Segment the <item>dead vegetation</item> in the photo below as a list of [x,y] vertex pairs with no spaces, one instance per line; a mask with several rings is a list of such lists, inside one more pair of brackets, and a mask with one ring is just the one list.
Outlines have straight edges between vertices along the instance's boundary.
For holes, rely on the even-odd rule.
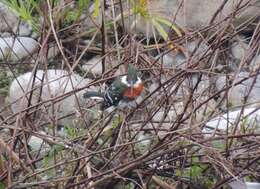
[[[4,103],[1,107],[0,164],[0,188],[157,188],[169,189],[182,188],[200,189],[205,188],[217,189],[222,187],[227,188],[228,183],[234,180],[260,181],[260,160],[259,140],[260,136],[258,119],[253,123],[257,129],[250,129],[243,114],[244,110],[252,103],[250,94],[257,82],[260,67],[256,65],[252,69],[250,65],[255,55],[259,54],[260,28],[259,17],[250,19],[235,27],[233,23],[234,16],[238,10],[234,10],[234,15],[230,15],[221,22],[214,23],[215,15],[211,20],[211,25],[195,31],[182,31],[182,36],[170,35],[166,42],[159,36],[149,40],[144,36],[128,33],[122,26],[124,17],[112,25],[108,25],[104,16],[100,24],[92,20],[95,30],[86,30],[82,26],[84,18],[67,26],[55,10],[61,10],[61,5],[53,5],[47,0],[41,7],[44,15],[40,30],[40,50],[30,57],[14,63],[6,59],[1,62],[1,69],[11,74],[13,80],[26,71],[46,70],[52,68],[67,70],[69,78],[71,73],[77,73],[84,77],[91,77],[91,82],[84,86],[43,101],[40,95],[37,103],[31,103],[35,88],[33,83],[27,91],[26,108],[16,113],[10,113],[10,107],[13,102]],[[77,98],[76,92],[84,90],[92,86],[103,90],[104,84],[109,85],[118,74],[122,74],[127,64],[134,64],[140,72],[146,88],[134,106],[122,109],[117,108],[111,112],[98,112],[98,104],[89,100],[83,103],[78,100],[78,109],[69,115],[57,116],[61,102],[70,96]],[[217,129],[208,134],[203,131],[207,122],[218,116],[235,109],[242,110],[231,127],[221,132]],[[241,34],[245,34],[249,45],[241,61],[236,64],[230,63],[230,43],[238,39]],[[230,99],[232,88],[251,78],[251,82],[241,104],[231,104]],[[94,55],[100,55],[102,75],[96,75],[82,70],[82,66]],[[169,54],[174,57],[178,52],[183,55],[187,61],[179,65],[165,66],[161,57]],[[221,90],[216,85],[216,79],[221,76],[228,76]],[[57,55],[48,60],[48,49],[55,45],[58,50]],[[73,124],[69,122],[60,130],[59,119],[73,119]],[[241,71],[246,71],[250,74],[241,79],[235,80]],[[39,141],[36,151],[30,143],[33,137]],[[187,44],[196,39],[194,50],[189,51]],[[112,4],[107,2],[107,9],[112,9]],[[258,111],[258,103],[254,102],[255,111]],[[66,6],[70,6],[72,2],[64,1]],[[86,116],[91,112],[93,117]],[[120,3],[113,6],[120,7]],[[157,58],[154,54],[160,54]]]

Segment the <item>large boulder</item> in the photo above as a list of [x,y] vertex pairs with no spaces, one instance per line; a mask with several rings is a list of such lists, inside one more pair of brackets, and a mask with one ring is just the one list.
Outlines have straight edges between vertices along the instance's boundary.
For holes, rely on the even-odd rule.
[[249,131],[253,132],[257,129],[259,133],[259,123],[258,125],[260,118],[260,110],[256,108],[244,108],[246,109],[241,110],[243,109],[232,110],[229,112],[225,114],[218,116],[214,117],[214,118],[207,122],[202,132],[206,137],[227,133],[227,129],[231,134],[236,124],[238,124],[238,131],[244,130],[245,133],[245,131],[249,132]]
[[[87,86],[91,82],[89,79],[85,79],[78,75],[74,73],[70,74],[66,71],[62,70],[49,70],[45,71],[41,70],[37,70],[35,80],[33,85],[34,76],[34,72],[29,72],[22,75],[16,78],[11,84],[9,92],[9,96],[8,100],[11,104],[11,110],[15,113],[22,111],[28,107],[31,91],[33,95],[30,101],[30,105],[33,106],[39,104],[39,106],[33,109],[37,108],[37,112],[44,121],[53,119],[59,119],[59,118],[73,114],[79,115],[79,106],[82,107],[86,105],[86,101],[83,97],[84,90],[77,91],[80,88]],[[67,120],[71,120],[76,116],[73,117],[69,117],[60,121],[59,120],[59,124],[64,125],[72,124]],[[76,91],[75,93],[71,91]]]
[[[230,87],[227,94],[228,94],[228,98],[224,98],[228,100],[229,106],[233,107],[237,106],[246,105],[253,105],[260,102],[260,76],[258,75],[255,81],[254,77],[256,76],[250,76],[250,73],[246,72],[239,72],[241,73],[231,75],[227,78],[226,76],[222,76],[218,77],[216,83],[216,87],[218,91],[223,90],[224,90],[221,94],[221,96],[225,95],[227,89]],[[246,101],[245,102],[245,97],[247,97]]]
[[19,18],[18,15],[14,14],[7,6],[0,2],[0,33],[9,32],[16,32],[12,30],[14,29],[12,28],[17,27],[17,26],[19,22]]
[[[197,30],[207,26],[209,26],[210,22],[223,3],[223,1],[215,0],[207,0],[209,1],[201,0],[186,0],[183,4],[183,0],[150,0],[147,5],[150,18],[145,16],[137,15],[130,16],[130,18],[125,19],[125,25],[128,31],[132,30],[137,33],[145,34],[151,37],[154,35],[155,27],[151,27],[155,25],[150,21],[156,17],[163,18],[176,24],[185,31],[193,30]],[[260,0],[251,0],[247,4],[248,0],[243,0],[239,7],[244,7],[236,11],[234,19],[232,14],[239,4],[240,0],[229,0],[222,9],[221,8],[214,21],[215,24],[222,21],[229,16],[233,19],[235,26],[240,24],[250,18],[252,18],[259,14]],[[124,3],[124,10],[126,10],[125,15],[133,6],[130,2],[130,4]],[[162,26],[166,26],[164,23]]]
[[7,60],[16,61],[33,55],[33,54],[39,47],[39,46],[38,42],[31,38],[27,37],[15,37],[17,38],[11,37],[2,37],[4,38],[0,38],[0,60]]
[[[0,35],[3,36],[12,36],[14,33],[19,35],[20,36],[29,36],[32,34],[32,30],[31,26],[27,23],[23,21],[20,20],[18,13],[13,10],[4,4],[8,4],[11,3],[7,1],[3,1],[1,2],[0,3]],[[3,2],[5,3],[2,3]]]

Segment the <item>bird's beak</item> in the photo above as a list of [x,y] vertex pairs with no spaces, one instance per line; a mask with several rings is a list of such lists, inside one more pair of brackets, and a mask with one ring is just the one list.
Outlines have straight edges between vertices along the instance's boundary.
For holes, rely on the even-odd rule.
[[131,94],[135,93],[134,92],[134,85],[133,81],[131,81],[130,86],[131,90]]

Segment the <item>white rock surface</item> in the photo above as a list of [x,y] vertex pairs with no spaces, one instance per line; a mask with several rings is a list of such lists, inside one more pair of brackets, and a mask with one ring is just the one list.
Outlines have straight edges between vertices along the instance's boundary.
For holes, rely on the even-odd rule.
[[[187,59],[188,58],[190,58],[191,58],[193,62],[197,61],[203,56],[204,56],[210,52],[211,51],[207,49],[209,48],[206,43],[202,42],[199,45],[199,40],[196,40],[192,41],[188,41],[187,43],[183,44],[182,45],[184,50],[187,57],[186,58],[184,54],[180,52],[179,52],[176,54],[170,52],[166,54],[162,54],[157,56],[156,58],[160,58],[158,63],[162,63],[163,67],[163,68],[167,69],[178,68],[185,68],[185,67],[187,63]],[[194,53],[192,52],[195,50],[196,50]],[[192,59],[191,57],[192,55]]]
[[163,68],[166,69],[172,69],[178,67],[176,68],[180,67],[183,67],[185,65],[186,61],[186,59],[184,55],[180,53],[179,53],[175,55],[171,54],[172,53],[168,53],[163,55],[159,55],[155,58],[159,58],[160,56],[159,63],[162,63]]
[[39,46],[38,42],[31,38],[27,37],[19,37],[15,38],[11,37],[3,37],[5,38],[0,38],[0,59],[3,60],[7,59],[8,60],[16,61],[18,60],[32,55],[34,51],[36,51]]
[[238,180],[234,180],[236,181],[231,181],[233,182],[229,183],[229,186],[233,189],[259,189],[260,187],[260,183],[254,182],[245,182]]
[[[231,88],[229,89],[228,96],[229,104],[232,106],[236,106],[243,105],[244,103],[244,97],[248,95],[250,89],[252,84],[253,84],[254,79],[255,78],[251,77],[250,78],[244,81],[239,84],[235,85]],[[259,103],[260,101],[260,76],[257,76],[257,78],[250,93],[246,103]],[[226,76],[219,76],[216,82],[216,86],[218,90],[221,90],[227,86],[226,81]],[[237,76],[233,75],[233,84],[238,83],[249,76],[249,73],[245,72],[240,72]],[[220,94],[224,96],[224,92]]]
[[18,34],[20,36],[29,36],[32,32],[32,28],[26,22],[22,21],[20,21],[19,17],[16,13],[1,2],[0,3],[0,36],[10,36],[14,33]]
[[[167,123],[167,125],[171,125],[174,120],[176,119],[177,115],[176,109],[175,111],[172,107],[172,109],[168,110],[166,114],[164,109],[160,110],[156,113],[154,115],[152,119],[152,122],[161,123],[159,122],[163,121]],[[164,118],[165,115],[165,120]]]
[[260,189],[260,183],[258,182],[245,182],[247,189]]
[[207,44],[203,41],[200,43],[200,40],[195,40],[193,41],[189,41],[183,45],[186,49],[187,52],[189,56],[194,52],[193,56],[197,58],[202,58],[200,57],[204,56],[209,53],[208,48],[209,48]]
[[19,21],[19,17],[6,6],[2,3],[0,1],[0,33],[7,32],[12,32],[12,31],[14,32],[16,31],[13,31],[13,27],[17,27]]
[[[239,117],[239,123],[244,127],[249,129],[249,128],[254,130],[260,128],[260,125],[258,124],[260,120],[260,110],[255,108],[245,108],[240,118],[241,109],[229,112],[220,116],[214,118],[206,123],[206,128],[205,126],[202,132],[206,135],[204,136],[211,136],[215,133],[218,129],[221,133],[225,133],[226,130],[229,129],[229,132],[231,132],[233,127]],[[218,132],[216,132],[216,133],[220,133]]]
[[250,64],[250,70],[252,71],[256,71],[260,69],[260,54],[258,55],[256,55],[253,59]]
[[[33,95],[31,100],[31,104],[36,105],[40,99],[40,101],[46,101],[56,97],[62,96],[64,94],[73,91],[73,89],[84,87],[90,83],[90,79],[84,79],[80,76],[74,73],[69,76],[67,71],[61,70],[49,70],[45,72],[41,70],[37,70],[37,76],[35,80],[34,87]],[[83,98],[84,89],[75,94],[69,96],[54,104],[54,111],[50,102],[45,103],[44,106],[40,106],[41,116],[45,116],[45,120],[49,120],[54,117],[57,118],[73,113],[78,112],[78,103],[82,108],[86,103],[86,99]],[[12,83],[10,87],[8,102],[12,103],[11,108],[14,113],[21,111],[28,106],[28,102],[27,97],[29,100],[30,93],[32,86],[32,72],[28,72],[18,77]],[[64,119],[59,122],[60,124],[67,125],[69,120],[70,120],[74,117],[68,117],[68,119]],[[44,74],[43,86],[41,81]],[[42,85],[42,91],[40,96],[41,87]],[[26,97],[24,96],[26,92]],[[20,86],[18,83],[19,80]]]
[[[31,136],[28,141],[28,145],[29,145],[32,151],[37,152],[40,150],[43,152],[46,152],[50,150],[50,147],[48,143],[44,142],[45,141],[41,138],[37,136]],[[45,132],[41,131],[40,134],[44,135],[48,135]]]
[[[209,0],[206,2],[203,0],[197,0],[195,1],[191,0],[187,0],[178,13],[176,18],[176,22],[183,27],[187,29],[196,29],[207,26],[214,15],[221,5],[223,1],[213,0]],[[239,24],[248,18],[259,14],[259,0],[252,0],[249,7],[240,13],[235,19],[235,23]],[[215,22],[221,21],[232,13],[240,1],[238,0],[228,0],[224,7],[216,17]],[[167,11],[171,11],[171,15],[175,14],[178,7],[182,1],[174,0],[167,0]],[[241,6],[242,6],[248,1],[242,1]]]
[[[169,94],[173,94],[171,97],[171,101],[175,101],[169,112],[166,119],[174,121],[177,115],[182,114],[184,110],[185,104],[187,101],[187,97],[190,95],[191,91],[193,91],[192,98],[193,96],[193,101],[194,108],[200,104],[200,108],[194,112],[193,112],[197,117],[199,119],[203,118],[205,113],[215,110],[217,105],[214,99],[208,100],[210,93],[211,87],[209,79],[207,75],[204,75],[200,78],[198,74],[194,74],[190,77],[188,77],[183,81],[178,80],[173,82],[172,86],[167,87],[167,92],[161,88],[159,89],[157,88],[161,85],[155,81],[149,86],[148,91],[153,94],[153,97],[159,99],[166,93]],[[154,120],[159,121],[163,117],[164,109],[162,109],[154,115]],[[155,107],[153,106],[157,106],[151,102],[148,106]],[[194,110],[191,109],[185,112],[189,113]],[[162,83],[164,83],[165,79],[162,79]],[[206,101],[207,99],[208,103],[202,103]],[[192,90],[196,86],[196,90]],[[197,82],[199,82],[198,84],[197,86]],[[203,105],[201,106],[201,102]]]
[[58,46],[54,45],[56,46],[50,46],[48,50],[48,56],[47,54],[48,59],[51,59],[56,57],[60,52]]
[[23,22],[21,22],[19,26],[18,31],[19,36],[30,36],[32,34],[32,30],[31,26],[27,23]]
[[246,52],[248,48],[248,44],[242,41],[238,41],[240,42],[236,42],[231,45],[231,51],[232,55],[235,59],[242,60],[242,59],[245,55],[245,51]]
[[[150,16],[153,18],[157,16],[167,19],[170,21],[173,21],[185,31],[192,30],[196,30],[209,25],[210,21],[221,5],[223,1],[213,0],[207,0],[209,1],[201,0],[186,0],[184,4],[182,0],[150,0],[148,4],[148,8]],[[154,35],[151,25],[152,27],[151,21],[148,21],[139,15],[135,15],[129,18],[125,19],[125,26],[129,32],[141,33],[148,36],[152,37]],[[235,17],[235,26],[254,16],[259,15],[259,10],[260,0],[251,0],[249,6],[238,13],[240,14]],[[229,16],[234,10],[240,1],[238,0],[228,0],[223,9],[220,11],[215,20],[215,23],[219,22]],[[124,10],[130,10],[126,3]],[[241,6],[245,5],[247,1],[243,0]]]
[[97,76],[102,74],[102,58],[100,56],[96,56],[86,62],[82,67],[84,71],[89,72],[90,72],[94,75]]

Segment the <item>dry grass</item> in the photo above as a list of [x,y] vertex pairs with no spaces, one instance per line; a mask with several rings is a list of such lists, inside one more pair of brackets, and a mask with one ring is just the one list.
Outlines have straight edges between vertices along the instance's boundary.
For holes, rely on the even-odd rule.
[[[203,85],[220,75],[231,73],[229,61],[230,53],[230,41],[237,39],[239,34],[244,32],[249,26],[254,25],[254,29],[249,41],[250,45],[235,71],[247,70],[254,54],[259,53],[260,30],[259,25],[255,20],[248,20],[238,27],[234,28],[231,16],[226,18],[227,22],[213,23],[209,26],[196,31],[184,33],[182,37],[172,37],[166,42],[156,42],[148,46],[143,43],[146,39],[131,35],[117,25],[105,28],[105,20],[100,23],[94,23],[98,29],[90,35],[90,42],[87,46],[84,41],[87,32],[77,28],[84,20],[64,28],[59,28],[57,20],[52,16],[50,0],[47,0],[43,10],[47,13],[42,25],[40,41],[41,47],[34,59],[27,59],[13,64],[7,60],[0,64],[4,69],[13,74],[13,78],[17,77],[17,70],[27,62],[26,70],[54,68],[60,68],[72,72],[81,72],[80,66],[88,54],[93,53],[101,55],[102,59],[102,75],[94,77],[93,81],[90,85],[98,86],[110,82],[120,65],[134,64],[140,71],[145,82],[146,89],[142,98],[135,107],[103,114],[97,119],[90,122],[83,116],[94,104],[79,109],[77,129],[68,124],[65,138],[57,135],[58,125],[57,119],[39,123],[39,118],[35,118],[35,108],[59,103],[74,92],[53,98],[28,107],[19,113],[7,115],[3,113],[9,108],[10,103],[1,108],[1,116],[0,127],[2,133],[0,139],[0,182],[9,188],[113,188],[117,185],[118,188],[177,188],[209,188],[216,189],[224,186],[233,179],[247,178],[258,182],[260,178],[259,162],[260,164],[259,131],[252,132],[239,130],[242,121],[236,121],[234,130],[207,138],[202,132],[206,122],[230,109],[228,91],[234,86],[240,84],[243,80],[228,85],[220,91],[215,90],[214,82],[207,85]],[[187,64],[181,68],[164,69],[160,60],[151,56],[152,51],[161,51],[167,49],[166,53],[173,54],[180,51],[187,57]],[[28,143],[29,136],[36,136],[42,139],[44,143],[38,152],[30,150]],[[60,53],[52,60],[47,59],[48,47],[52,44],[56,44]],[[192,39],[198,39],[198,44],[193,53],[188,53],[185,44]],[[196,52],[204,42],[208,45],[198,57]],[[259,66],[251,72],[249,77],[256,78],[259,73]],[[243,110],[246,106],[250,92],[244,97],[245,105],[239,107]],[[49,134],[41,134],[45,127],[49,129]],[[152,82],[157,83],[152,90],[148,90]],[[196,74],[197,81],[192,80]],[[49,23],[47,16],[52,18]],[[218,71],[221,64],[222,70]]]

